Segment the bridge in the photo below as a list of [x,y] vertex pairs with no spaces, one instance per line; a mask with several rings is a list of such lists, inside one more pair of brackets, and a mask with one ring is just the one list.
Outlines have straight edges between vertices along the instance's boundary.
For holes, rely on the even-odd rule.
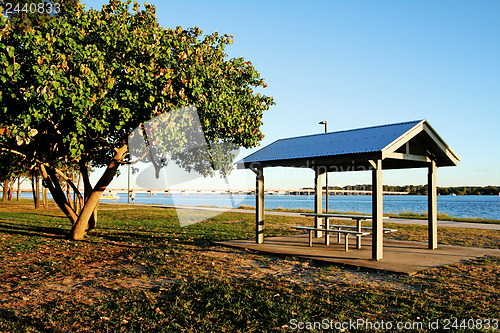
[[[177,193],[183,195],[195,194],[199,195],[204,194],[210,194],[214,195],[218,194],[231,195],[255,195],[255,190],[245,189],[169,189],[150,189],[134,188],[133,192],[144,192],[148,194],[148,196],[159,194],[168,195],[172,193]],[[314,195],[314,189],[285,190],[279,189],[270,189],[265,191],[265,195],[306,195],[304,196]],[[329,195],[371,195],[372,191],[362,190],[336,190],[330,189],[328,192]],[[111,189],[107,188],[105,192],[122,193],[127,193],[127,188],[115,188]],[[408,195],[410,192],[400,192],[384,191],[383,195]],[[21,192],[32,192],[32,189],[21,189]],[[323,190],[323,195],[326,195],[326,190]],[[83,189],[79,190],[83,193]]]
[[[171,193],[179,193],[184,195],[193,194],[212,194],[241,195],[255,195],[255,190],[245,189],[172,189],[132,189],[136,192],[145,192],[149,195],[156,194],[162,194],[167,195]],[[314,189],[287,190],[277,189],[269,189],[265,191],[265,195],[314,195]],[[330,189],[328,192],[329,195],[371,195],[373,191],[359,190],[336,190]],[[410,192],[400,192],[384,191],[383,195],[408,195]],[[127,189],[107,189],[112,192],[121,193],[126,193]],[[326,195],[326,190],[323,190],[323,195]]]
[[[214,195],[218,194],[231,195],[255,195],[255,190],[245,189],[169,189],[150,189],[134,188],[133,192],[144,192],[148,194],[148,196],[160,194],[167,195],[173,193],[177,193],[183,195],[195,194],[199,195],[204,194],[210,194]],[[270,189],[265,191],[265,195],[306,195],[304,196],[314,195],[314,189],[285,190],[279,189]],[[360,190],[336,190],[330,189],[328,192],[329,195],[371,195],[372,191]],[[127,193],[127,188],[115,188],[109,189],[109,188],[104,192],[123,193]],[[383,195],[408,195],[410,192],[400,192],[384,191]],[[21,192],[32,192],[32,189],[21,189]],[[323,195],[326,195],[326,190],[323,190]],[[79,190],[83,193],[83,189]]]

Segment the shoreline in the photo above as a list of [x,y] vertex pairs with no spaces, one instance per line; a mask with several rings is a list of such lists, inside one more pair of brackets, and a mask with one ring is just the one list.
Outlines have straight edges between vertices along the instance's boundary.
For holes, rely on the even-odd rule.
[[[457,222],[476,223],[500,224],[500,219],[469,218],[458,217],[443,213],[438,212],[438,216],[437,217],[438,221],[448,221]],[[225,206],[203,205],[180,205],[158,204],[145,204],[143,205],[179,207],[200,208],[212,208],[226,210],[230,209],[255,210],[254,206],[242,204],[234,208]],[[427,212],[420,212],[420,213],[408,210],[400,213],[384,213],[384,216],[403,219],[427,220]],[[278,212],[301,213],[313,212],[313,210],[301,208],[295,209],[290,208],[276,207],[278,208],[265,209],[266,212]],[[346,211],[330,210],[329,213],[342,214],[370,215],[370,214],[357,211]],[[101,200],[99,204],[118,204],[129,205],[125,202],[121,202],[114,200]],[[21,198],[22,201],[26,200],[32,202],[33,199]],[[50,197],[47,201],[54,202]],[[16,202],[16,198],[13,198],[12,202]]]

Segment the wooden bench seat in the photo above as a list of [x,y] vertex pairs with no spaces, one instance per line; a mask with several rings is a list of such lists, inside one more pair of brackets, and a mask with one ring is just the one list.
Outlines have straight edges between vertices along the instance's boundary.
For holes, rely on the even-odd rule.
[[[346,225],[333,225],[329,224],[330,229],[338,230],[338,229],[342,230],[343,228],[357,230],[357,228],[356,226]],[[393,233],[393,232],[397,232],[397,229],[393,229],[385,228],[383,230],[384,234]],[[370,227],[361,227],[361,230],[368,230],[370,231],[374,228]],[[340,243],[340,233],[338,233],[338,238],[337,242]],[[358,244],[357,248],[361,248],[360,242],[358,242]],[[324,226],[326,225],[321,225],[322,228],[326,227]]]
[[[339,239],[341,233],[345,235],[345,251],[348,252],[348,239],[349,235],[353,235],[359,237],[370,235],[370,232],[361,232],[350,230],[335,229],[329,228],[331,229],[320,228],[301,226],[296,226],[292,229],[305,230],[309,232],[309,246],[312,247],[312,240],[314,231],[320,231],[325,232],[325,244],[329,246],[329,233],[338,233]],[[361,242],[358,242],[359,245],[358,248],[361,248]]]
[[[350,225],[332,224],[327,225],[331,228],[346,228],[355,229],[358,228],[354,225]],[[389,233],[398,231],[398,229],[394,229],[384,228],[384,233],[388,234]],[[361,229],[371,230],[374,228],[370,227],[361,227]],[[323,224],[322,226],[324,226]]]
[[[335,225],[329,224],[329,227],[332,228],[342,228],[357,229],[357,227],[356,226],[348,225]],[[383,229],[384,233],[390,233],[397,232],[397,229],[393,229],[385,228]],[[361,227],[362,230],[371,230],[374,228],[370,227]],[[324,227],[324,225],[321,226]]]

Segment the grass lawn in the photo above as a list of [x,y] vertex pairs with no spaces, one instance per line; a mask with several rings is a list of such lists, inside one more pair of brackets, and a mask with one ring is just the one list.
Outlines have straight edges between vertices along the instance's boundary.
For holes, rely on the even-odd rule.
[[[486,257],[426,271],[410,276],[324,264],[297,258],[265,255],[249,251],[214,246],[211,241],[254,237],[254,218],[252,214],[225,213],[204,222],[180,228],[174,209],[125,206],[101,206],[97,230],[80,242],[66,241],[65,236],[70,228],[69,222],[55,206],[35,211],[29,201],[0,203],[0,332],[59,332],[78,331],[101,332],[288,332],[304,325],[303,331],[317,321],[316,328],[308,331],[322,331],[320,324],[335,331],[334,326],[358,320],[363,329],[369,324],[392,323],[394,332],[398,322],[414,326],[412,331],[428,331],[429,322],[437,320],[441,331],[448,324],[449,331],[469,332],[471,327],[500,328],[500,258]],[[442,244],[495,248],[500,248],[500,232],[488,230],[439,228],[439,239]],[[289,226],[311,223],[307,218],[268,215],[266,219],[266,236],[293,234]],[[406,240],[427,240],[426,226],[386,224],[399,230],[387,237]],[[357,331],[347,327],[346,332]]]

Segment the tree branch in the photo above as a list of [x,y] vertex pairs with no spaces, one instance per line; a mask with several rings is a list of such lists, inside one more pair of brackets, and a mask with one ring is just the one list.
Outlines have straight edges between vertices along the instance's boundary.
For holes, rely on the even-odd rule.
[[103,192],[112,180],[120,164],[119,161],[123,160],[128,150],[127,144],[125,144],[117,150],[113,158],[92,191],[86,202],[84,207],[78,218],[77,222],[73,227],[71,234],[72,240],[79,240],[83,238],[88,228],[88,222],[95,209],[98,204],[99,199]]
[[48,187],[55,201],[61,209],[68,217],[71,221],[73,225],[77,222],[78,217],[68,202],[65,195],[61,188],[58,180],[54,171],[49,168],[48,172],[43,164],[39,167],[46,186]]
[[[88,200],[93,190],[92,185],[90,182],[88,171],[88,166],[86,161],[81,160],[79,164],[80,166],[80,173],[81,173],[84,184],[84,198],[85,196],[84,202],[86,203]],[[95,228],[97,224],[97,204],[90,218],[89,223],[88,230],[91,230]]]

